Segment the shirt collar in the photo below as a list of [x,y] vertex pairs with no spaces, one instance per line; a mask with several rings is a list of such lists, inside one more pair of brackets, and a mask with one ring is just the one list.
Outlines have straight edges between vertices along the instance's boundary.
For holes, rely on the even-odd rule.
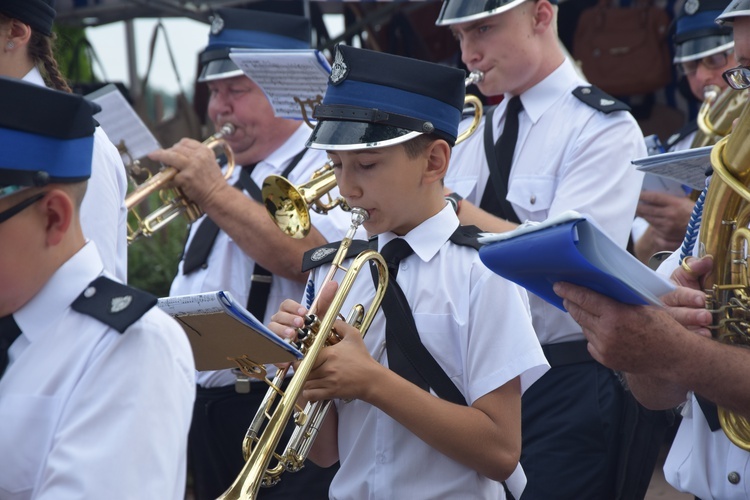
[[271,165],[274,171],[281,171],[288,165],[289,161],[301,151],[300,146],[304,148],[306,142],[310,135],[311,131],[301,120],[300,125],[296,130],[285,142],[266,158],[263,162]]
[[40,86],[45,87],[46,85],[42,76],[40,72],[36,66],[35,66],[24,76],[22,80],[28,83],[31,83]]
[[[573,86],[580,85],[584,83],[577,74],[572,62],[567,57],[561,65],[540,82],[525,92],[520,96],[524,111],[530,118],[532,123],[536,123],[544,113],[558,101],[561,96],[569,92]],[[512,96],[506,94],[503,102],[507,108],[507,102]],[[505,112],[505,107],[502,114]]]
[[70,306],[86,287],[92,281],[103,272],[103,264],[94,242],[90,241],[71,258],[60,267],[34,297],[13,315],[23,334],[31,342],[43,335],[50,330],[49,325],[58,322]]
[[[424,221],[401,238],[407,241],[416,254],[422,261],[427,262],[431,260],[448,240],[459,225],[459,221],[454,211],[450,205],[447,204],[440,212]],[[378,235],[378,247],[380,251],[389,242],[399,236],[392,232],[387,232]]]

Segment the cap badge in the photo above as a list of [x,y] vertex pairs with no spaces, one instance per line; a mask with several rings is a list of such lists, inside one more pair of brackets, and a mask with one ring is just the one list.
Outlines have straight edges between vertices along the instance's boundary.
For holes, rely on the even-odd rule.
[[614,100],[604,99],[600,99],[600,105],[603,106],[610,106],[615,104],[615,102]]
[[331,254],[336,252],[337,250],[336,248],[324,247],[325,248],[320,248],[314,251],[310,258],[313,262],[317,262],[323,260],[327,256]]
[[684,7],[686,14],[691,15],[695,14],[698,10],[700,6],[699,0],[687,0]]
[[118,313],[126,309],[132,302],[133,298],[130,294],[122,297],[116,297],[112,299],[110,309],[110,313]]
[[330,80],[331,84],[336,85],[343,81],[346,77],[349,69],[344,61],[342,52],[339,50],[337,50],[331,70]]
[[212,35],[218,35],[224,28],[224,22],[222,17],[218,14],[216,14],[213,19],[211,24],[211,28],[210,30]]

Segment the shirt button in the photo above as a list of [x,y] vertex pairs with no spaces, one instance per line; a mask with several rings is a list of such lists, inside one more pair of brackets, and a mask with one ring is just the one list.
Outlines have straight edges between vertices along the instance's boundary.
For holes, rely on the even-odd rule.
[[401,264],[401,270],[407,270],[409,266],[408,263],[404,263],[406,262],[402,263]]
[[735,485],[739,483],[740,481],[740,477],[739,473],[733,471],[728,474],[727,478],[730,483]]
[[376,455],[377,463],[380,464],[385,464],[386,462],[386,458],[384,454],[380,453]]
[[93,297],[96,293],[96,288],[92,286],[90,286],[86,288],[83,295],[85,296],[83,297],[89,298]]
[[533,194],[530,198],[530,202],[532,205],[535,204],[536,200],[536,196],[534,195]]

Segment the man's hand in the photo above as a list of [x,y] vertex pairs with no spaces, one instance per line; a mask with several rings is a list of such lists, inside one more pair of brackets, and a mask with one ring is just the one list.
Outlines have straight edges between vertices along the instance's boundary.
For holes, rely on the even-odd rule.
[[664,244],[682,241],[687,226],[695,203],[688,197],[680,197],[654,191],[641,191],[636,211],[636,215],[644,218],[655,232],[654,237]]
[[179,170],[171,183],[175,186],[180,188],[188,199],[196,203],[204,209],[215,200],[221,200],[221,191],[231,187],[224,178],[221,170],[218,165],[213,150],[195,140],[185,138],[170,148],[156,151],[147,155],[150,159]]

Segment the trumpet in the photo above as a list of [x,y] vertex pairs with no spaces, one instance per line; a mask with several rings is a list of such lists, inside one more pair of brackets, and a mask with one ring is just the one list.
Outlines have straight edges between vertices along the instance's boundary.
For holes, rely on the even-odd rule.
[[[154,175],[150,175],[147,179],[128,194],[125,200],[126,207],[136,221],[134,225],[128,222],[128,233],[127,240],[129,244],[141,237],[149,237],[183,213],[188,222],[193,222],[204,214],[199,206],[187,198],[179,188],[165,189],[179,171],[173,167],[167,166]],[[227,167],[224,177],[229,180],[235,166],[234,153],[224,138],[233,134],[236,127],[230,123],[226,123],[215,133],[202,143],[215,151],[222,149],[226,157]],[[143,218],[135,209],[154,192],[158,192],[163,205]]]
[[[383,257],[373,250],[362,251],[353,261],[348,269],[341,266],[355,233],[360,225],[366,221],[368,214],[363,208],[351,208],[352,216],[351,225],[341,243],[323,283],[331,281],[338,270],[346,271],[327,313],[320,319],[315,315],[320,295],[316,296],[306,318],[306,326],[298,331],[298,343],[304,357],[297,366],[286,390],[280,388],[288,369],[280,369],[270,383],[265,375],[265,367],[244,358],[238,365],[245,375],[265,380],[270,386],[259,409],[249,427],[242,445],[245,465],[235,481],[219,499],[224,500],[244,499],[255,499],[261,486],[272,486],[280,480],[280,476],[284,471],[295,472],[301,469],[322,423],[331,405],[331,401],[320,401],[307,404],[303,411],[296,403],[322,349],[339,341],[333,325],[339,314],[356,278],[367,262],[372,262],[377,270],[377,287],[375,296],[366,311],[362,304],[357,304],[350,312],[346,322],[358,328],[364,337],[383,299],[388,280],[388,270]],[[295,410],[294,421],[296,428],[283,453],[279,455],[275,451],[285,428]],[[271,466],[270,461],[275,458],[277,462]]]
[[[265,178],[262,187],[262,196],[268,213],[282,231],[289,236],[296,239],[304,238],[309,232],[311,227],[310,218],[308,207],[318,213],[324,214],[336,207],[349,211],[349,206],[342,197],[334,198],[330,196],[330,191],[337,185],[333,170],[333,165],[330,158],[320,169],[316,170],[308,182],[296,187],[285,178],[277,175],[271,175]],[[475,95],[466,95],[464,104],[473,114],[471,122],[466,130],[459,134],[456,140],[456,145],[465,140],[475,132],[482,118],[483,108],[481,101]],[[465,80],[465,86],[481,82],[484,77],[483,71],[473,70]]]

